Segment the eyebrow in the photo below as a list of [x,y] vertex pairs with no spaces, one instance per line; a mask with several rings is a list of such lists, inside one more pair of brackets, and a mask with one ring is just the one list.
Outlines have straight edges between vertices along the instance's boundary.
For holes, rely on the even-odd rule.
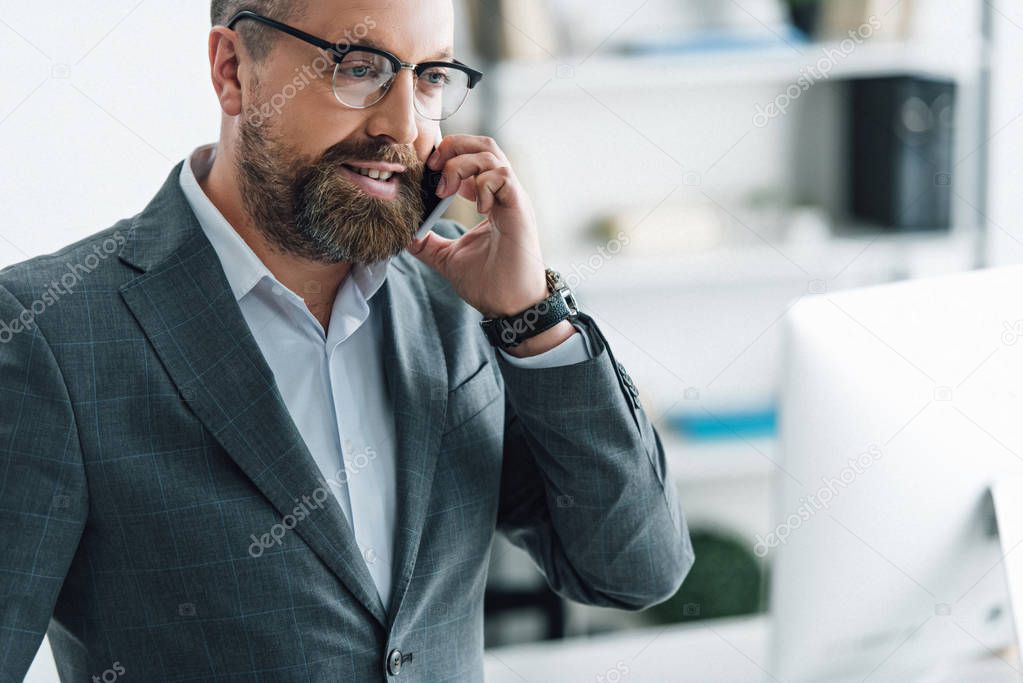
[[[363,39],[359,41],[352,41],[347,44],[353,47],[370,47],[391,52],[388,48],[370,39]],[[421,61],[423,62],[436,61],[446,59],[451,59],[453,56],[453,51],[451,47],[446,47],[434,56]],[[339,41],[343,43],[345,41]]]

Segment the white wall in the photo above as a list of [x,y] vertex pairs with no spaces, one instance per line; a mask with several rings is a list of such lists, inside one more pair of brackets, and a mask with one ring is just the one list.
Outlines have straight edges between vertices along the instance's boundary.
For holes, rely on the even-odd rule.
[[0,101],[0,196],[4,212],[0,220],[0,267],[51,251],[139,212],[158,189],[174,165],[197,145],[216,140],[219,128],[218,108],[210,82],[206,49],[209,3],[202,0],[179,3],[131,0],[111,0],[86,4],[61,0],[39,4],[1,0],[0,5],[0,64],[4,64]]

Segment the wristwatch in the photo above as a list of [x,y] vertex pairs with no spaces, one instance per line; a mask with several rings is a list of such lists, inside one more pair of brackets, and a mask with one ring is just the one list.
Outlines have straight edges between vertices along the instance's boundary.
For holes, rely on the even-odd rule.
[[579,313],[574,295],[560,273],[548,268],[546,273],[549,297],[516,315],[493,319],[485,319],[480,322],[481,327],[491,345],[498,348],[507,349],[514,348],[526,340],[538,335],[565,320],[574,319]]

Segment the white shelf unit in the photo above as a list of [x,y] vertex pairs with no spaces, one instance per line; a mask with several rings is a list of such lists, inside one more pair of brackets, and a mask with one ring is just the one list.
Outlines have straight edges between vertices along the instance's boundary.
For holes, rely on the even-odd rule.
[[680,486],[689,486],[736,479],[765,479],[776,471],[778,445],[776,438],[763,436],[740,439],[735,438],[701,441],[687,440],[662,428],[658,430],[673,477]]
[[[480,116],[483,133],[495,137],[508,153],[536,206],[546,259],[565,274],[577,273],[579,301],[598,319],[615,350],[636,381],[647,412],[657,420],[688,385],[699,387],[704,405],[728,410],[727,398],[747,391],[745,405],[761,405],[775,395],[780,367],[781,327],[777,322],[793,299],[806,294],[813,278],[825,279],[827,290],[976,268],[984,251],[987,224],[984,182],[987,171],[988,74],[996,51],[985,28],[991,19],[963,28],[967,38],[902,41],[870,40],[838,58],[839,42],[687,54],[566,56],[538,61],[506,61],[487,66]],[[849,80],[899,75],[948,78],[958,89],[954,227],[947,233],[891,233],[877,227],[851,225],[843,213],[846,158],[847,88]],[[589,270],[586,266],[599,245],[589,236],[591,223],[612,210],[654,208],[676,185],[684,185],[674,198],[731,205],[767,186],[791,189],[793,204],[815,204],[831,211],[837,226],[831,237],[813,242],[749,239],[747,244],[653,256],[622,253]],[[716,528],[750,541],[771,529],[771,486],[784,459],[776,437],[706,441],[688,441],[658,422],[658,428],[691,528]],[[794,101],[791,111],[761,129],[750,124],[756,106],[770,102],[830,54],[832,70]],[[626,628],[629,616],[573,605],[571,623]],[[682,180],[694,168],[701,182],[689,188]],[[984,0],[974,4],[991,13]]]
[[[654,258],[623,255],[601,261],[599,268],[588,268],[587,261],[595,252],[591,249],[561,256],[556,264],[564,274],[575,277],[579,283],[576,288],[581,297],[611,294],[620,290],[679,289],[718,286],[748,286],[802,277],[809,281],[815,278],[830,280],[837,274],[847,280],[880,282],[904,277],[907,270],[918,276],[969,269],[978,245],[978,236],[975,228],[954,229],[951,234],[918,233],[907,235],[884,234],[877,231],[843,235],[814,243],[755,244],[743,247],[719,248]],[[810,273],[801,275],[795,264]]]
[[[536,202],[543,231],[563,233],[558,239],[545,235],[545,255],[564,272],[576,274],[580,300],[613,310],[614,325],[642,340],[662,332],[656,324],[640,332],[641,321],[653,308],[640,302],[652,292],[658,292],[658,312],[682,317],[692,309],[672,309],[672,293],[692,292],[724,288],[777,289],[779,310],[796,290],[778,283],[823,279],[826,290],[975,268],[984,249],[982,178],[986,168],[983,150],[987,104],[984,84],[992,50],[981,21],[953,42],[948,37],[897,41],[875,38],[849,49],[849,42],[837,41],[730,50],[628,55],[599,53],[587,58],[567,56],[534,61],[503,61],[488,68],[489,99],[483,115],[485,130],[511,149]],[[885,234],[882,228],[850,227],[817,242],[754,241],[749,244],[655,256],[633,256],[626,250],[593,269],[586,267],[598,245],[586,237],[594,212],[612,211],[628,201],[651,206],[672,187],[675,161],[703,172],[702,181],[686,198],[705,193],[724,203],[769,184],[793,189],[843,221],[845,85],[849,79],[907,75],[952,79],[958,87],[954,229],[946,233]],[[749,127],[753,107],[809,74],[814,76],[813,86],[796,100],[787,116],[761,130]],[[735,461],[735,473],[749,472],[749,464],[722,447],[717,462]],[[686,468],[694,449],[673,442]],[[643,168],[644,179],[632,183],[623,169]],[[716,138],[736,148],[703,151]],[[636,301],[634,321],[626,318],[629,298]],[[727,477],[729,467],[716,464],[710,470]],[[815,76],[825,62],[830,68],[826,79]]]
[[[654,54],[604,54],[496,62],[487,68],[481,126],[506,147],[537,200],[539,215],[552,234],[544,244],[546,252],[569,257],[585,248],[585,227],[597,217],[632,199],[637,206],[653,206],[668,188],[694,170],[702,182],[680,194],[696,195],[706,191],[729,202],[773,183],[799,194],[795,199],[821,205],[840,223],[848,221],[843,212],[846,99],[844,84],[854,79],[899,75],[949,79],[958,85],[954,221],[960,231],[976,232],[985,221],[981,179],[986,168],[985,155],[976,153],[986,138],[987,95],[984,82],[991,63],[992,47],[979,22],[969,34],[953,41],[946,36],[915,40],[868,39],[857,45],[850,42],[779,43],[773,46]],[[794,98],[790,111],[761,130],[750,124],[756,109],[809,78],[811,85]],[[653,183],[614,177],[619,163],[629,169],[638,168],[655,179]],[[972,250],[968,257],[977,259],[984,245],[951,240]],[[623,139],[620,143],[601,139],[609,130]]]
[[[547,259],[566,273],[576,273],[581,303],[591,302],[637,349],[614,338],[640,387],[661,382],[654,395],[671,399],[672,381],[664,382],[664,369],[642,357],[699,352],[689,340],[695,330],[676,321],[698,315],[713,326],[712,311],[738,316],[723,307],[743,304],[744,296],[717,293],[749,289],[752,306],[782,309],[819,277],[827,290],[976,268],[984,250],[983,178],[986,168],[985,150],[987,94],[984,87],[993,49],[980,21],[958,39],[868,40],[850,50],[840,41],[732,50],[628,55],[599,53],[587,58],[567,56],[534,61],[504,61],[488,67],[489,98],[482,114],[485,133],[494,135],[509,152],[537,206]],[[587,236],[593,219],[627,205],[654,206],[684,175],[681,166],[701,172],[700,184],[676,193],[688,200],[709,196],[715,203],[728,204],[769,185],[792,190],[798,203],[810,202],[829,210],[840,225],[849,219],[843,214],[848,80],[894,75],[946,78],[955,82],[958,90],[954,228],[946,233],[886,233],[882,227],[840,226],[831,237],[812,242],[750,239],[748,244],[652,256],[632,256],[627,249],[593,269],[586,267],[599,245]],[[743,443],[697,446],[668,437],[685,486],[766,472],[761,458]],[[770,100],[826,62],[831,71],[796,99],[789,114],[763,128],[750,126],[754,107]],[[728,373],[770,371],[779,344],[774,329],[753,348],[762,355],[745,367],[739,362]],[[760,376],[732,386],[755,386],[764,399],[770,381]],[[693,303],[693,291],[716,299],[705,307]],[[755,340],[759,329],[737,329],[734,336]],[[659,345],[658,335],[684,340],[674,346]],[[654,312],[672,321],[648,321]],[[723,365],[724,356],[707,361]]]
[[[961,44],[950,50],[948,45],[935,42],[915,42],[874,39],[862,43],[849,52],[840,41],[797,44],[780,44],[772,47],[669,54],[596,55],[588,59],[570,56],[564,58],[535,61],[507,61],[497,64],[492,76],[502,96],[514,99],[517,95],[533,93],[538,85],[551,81],[548,87],[568,91],[577,86],[593,91],[628,89],[635,90],[662,88],[667,84],[717,86],[758,83],[788,83],[808,74],[819,80],[839,80],[885,76],[895,72],[959,80],[971,78],[987,60],[988,49],[983,43]],[[817,77],[808,69],[815,68],[822,58],[830,63],[826,78]]]

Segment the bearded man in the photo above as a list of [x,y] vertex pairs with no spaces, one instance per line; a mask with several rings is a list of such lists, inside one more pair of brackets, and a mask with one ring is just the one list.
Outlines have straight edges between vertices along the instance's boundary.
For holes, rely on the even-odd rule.
[[[451,0],[214,0],[209,45],[212,84],[222,111],[220,139],[181,161],[145,210],[75,244],[0,271],[0,679],[21,680],[47,634],[63,681],[95,680],[112,672],[138,681],[480,681],[483,676],[483,600],[492,538],[498,531],[529,553],[555,593],[580,602],[637,611],[674,595],[693,561],[692,545],[662,448],[632,382],[591,317],[579,310],[563,279],[545,265],[531,202],[501,148],[491,138],[456,134],[440,140],[440,125],[459,109],[484,74],[454,59]],[[418,236],[425,209],[423,180],[431,172],[443,176],[435,196],[470,199],[485,219],[471,230],[447,219]]]

